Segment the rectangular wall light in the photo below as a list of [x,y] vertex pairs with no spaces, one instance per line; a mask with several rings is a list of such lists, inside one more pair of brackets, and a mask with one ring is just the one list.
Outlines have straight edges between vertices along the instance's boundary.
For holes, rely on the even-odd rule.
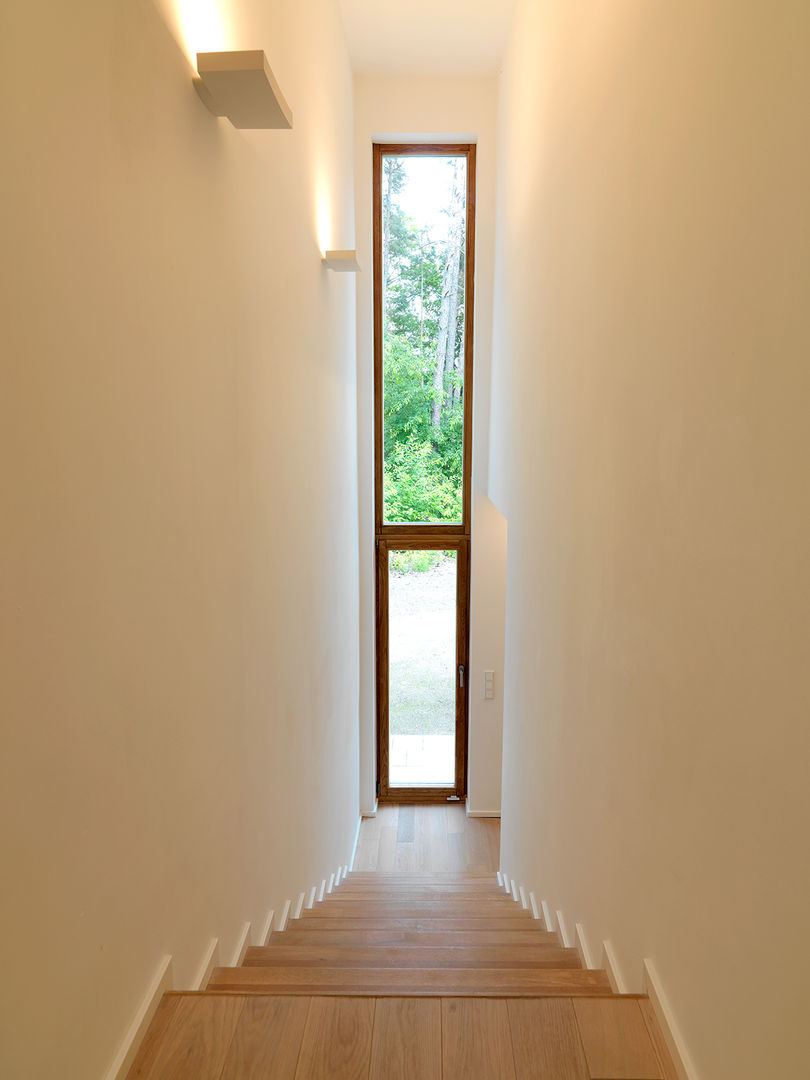
[[197,54],[197,66],[199,77],[194,79],[194,84],[202,100],[214,115],[227,117],[237,129],[291,129],[293,121],[292,113],[278,85],[262,50],[247,51],[207,52]]
[[331,250],[324,253],[323,261],[330,270],[341,272],[358,272],[360,269],[356,250]]

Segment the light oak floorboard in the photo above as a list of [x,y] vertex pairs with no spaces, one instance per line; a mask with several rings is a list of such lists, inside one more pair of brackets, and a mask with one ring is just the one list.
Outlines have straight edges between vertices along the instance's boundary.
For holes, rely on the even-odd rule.
[[152,1052],[147,1060],[136,1061],[129,1075],[130,1080],[219,1080],[244,1004],[244,999],[236,997],[227,999],[198,996],[179,998],[160,1039],[151,1043]]
[[678,1074],[674,1064],[653,1008],[649,998],[640,998],[638,1003],[649,1034],[656,1051],[664,1080],[679,1080]]
[[591,1080],[580,1038],[574,1011],[570,999],[509,1000],[507,1004],[517,1080]]
[[150,1070],[161,1044],[180,1005],[182,998],[174,994],[164,994],[149,1025],[133,1062],[127,1075],[127,1080],[139,1080],[149,1076]]
[[311,999],[303,997],[246,998],[225,1063],[225,1067],[220,1080],[294,1080]]
[[441,1002],[437,999],[387,998],[376,1000],[370,1075],[368,1080],[441,1080]]
[[311,1000],[295,1076],[297,1080],[367,1080],[370,1063],[375,1002],[371,999],[353,998],[313,998]]
[[515,1076],[511,1040],[506,1002],[488,999],[476,1000],[445,998],[442,1002],[442,1080],[516,1080]]
[[379,805],[377,819],[363,819],[353,870],[362,872],[419,870],[424,873],[466,872],[471,870],[494,873],[498,870],[500,819],[467,818],[464,804],[386,804]]
[[575,1001],[573,1005],[591,1078],[602,1080],[663,1080],[663,1074],[637,1000],[608,999],[603,1001],[590,999],[583,1001]]

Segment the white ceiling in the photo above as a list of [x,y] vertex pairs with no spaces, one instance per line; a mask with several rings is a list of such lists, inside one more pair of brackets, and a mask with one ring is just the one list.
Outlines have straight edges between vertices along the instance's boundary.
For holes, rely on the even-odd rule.
[[495,75],[500,69],[515,0],[340,0],[349,49],[355,73],[360,75],[465,76]]

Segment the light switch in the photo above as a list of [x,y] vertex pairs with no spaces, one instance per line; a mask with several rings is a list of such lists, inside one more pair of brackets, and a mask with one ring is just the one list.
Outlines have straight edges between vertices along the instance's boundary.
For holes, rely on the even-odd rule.
[[494,680],[495,674],[494,670],[484,670],[484,699],[490,700],[494,698]]

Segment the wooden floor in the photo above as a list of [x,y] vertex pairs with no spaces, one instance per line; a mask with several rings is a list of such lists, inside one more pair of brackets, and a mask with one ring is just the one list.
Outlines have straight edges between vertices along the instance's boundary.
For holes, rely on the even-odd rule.
[[588,998],[497,999],[453,998],[264,997],[208,994],[168,994],[163,1000],[129,1077],[134,1080],[379,1080],[677,1080],[646,999]]
[[375,818],[367,818],[362,821],[353,870],[364,871],[439,873],[443,872],[496,873],[499,867],[500,820],[496,818],[468,818],[463,803],[407,805],[380,804]]

